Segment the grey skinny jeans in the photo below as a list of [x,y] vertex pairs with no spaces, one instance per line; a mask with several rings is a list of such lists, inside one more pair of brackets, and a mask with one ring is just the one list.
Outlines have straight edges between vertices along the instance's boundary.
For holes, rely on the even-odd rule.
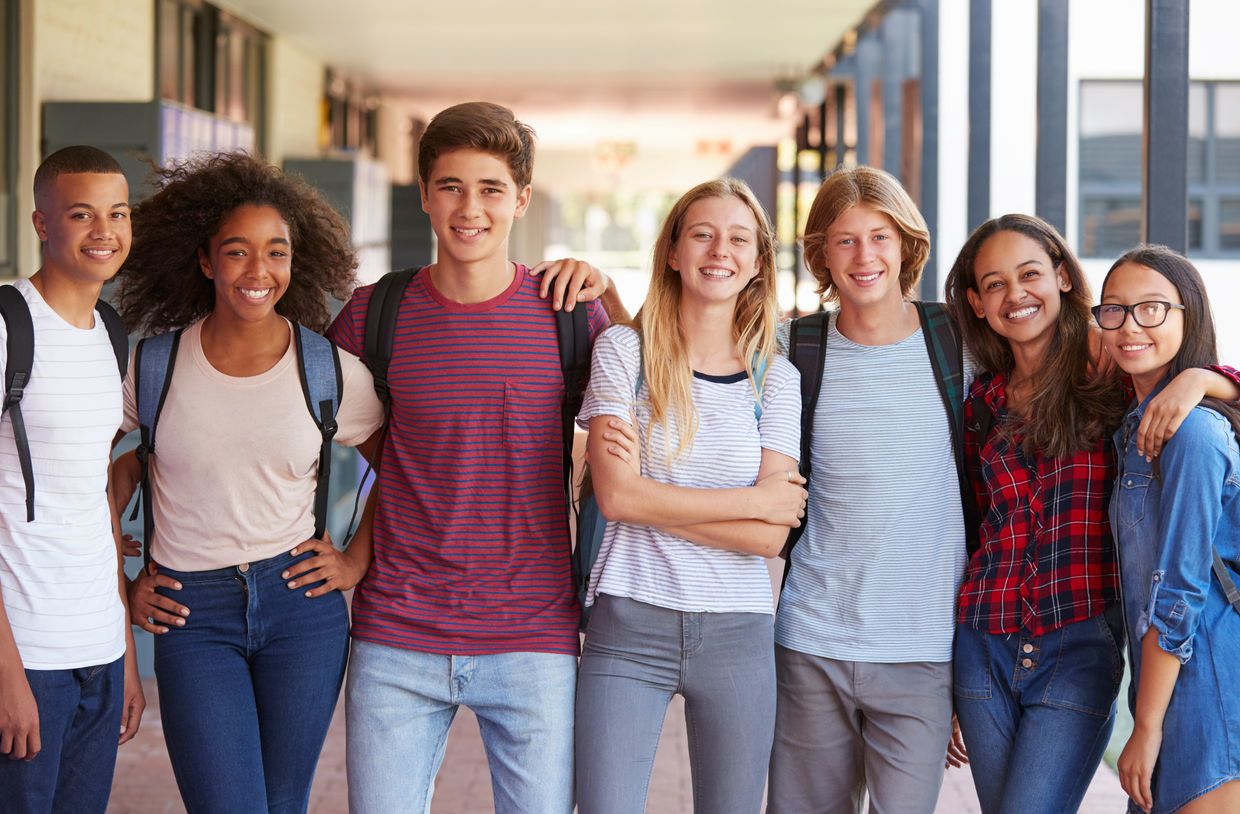
[[749,613],[678,612],[625,598],[600,595],[591,617],[580,665],[576,703],[576,779],[579,814],[641,814],[644,810],[654,758],[668,704],[676,692],[684,697],[695,811],[712,814],[756,814],[760,811],[774,730],[776,693],[772,615]]

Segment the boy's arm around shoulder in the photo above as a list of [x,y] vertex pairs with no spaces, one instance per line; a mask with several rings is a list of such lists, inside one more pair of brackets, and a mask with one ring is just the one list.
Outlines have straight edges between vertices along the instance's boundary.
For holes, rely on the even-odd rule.
[[611,278],[596,267],[584,261],[567,258],[559,260],[541,262],[529,270],[533,276],[541,276],[540,287],[540,297],[550,298],[553,309],[573,311],[576,304],[599,301],[611,323],[629,322],[630,317]]

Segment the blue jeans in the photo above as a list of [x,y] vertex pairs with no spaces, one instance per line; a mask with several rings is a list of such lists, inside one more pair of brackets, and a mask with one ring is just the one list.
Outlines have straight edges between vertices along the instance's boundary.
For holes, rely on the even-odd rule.
[[113,779],[123,703],[124,657],[108,664],[75,669],[24,671],[38,708],[41,750],[33,760],[27,761],[0,756],[0,809],[9,814],[89,814],[106,811]]
[[980,632],[967,625],[958,625],[955,644],[954,681],[956,708],[983,814],[1060,814],[1077,810],[1102,758],[1114,723],[1116,698],[1123,670],[1121,617],[1117,605],[1101,614],[1038,637],[1024,633],[994,634]]
[[476,714],[489,763],[496,814],[570,814],[573,807],[573,711],[577,657],[566,654],[520,652],[470,656],[440,655],[354,640],[346,692],[347,734],[347,766],[350,811],[354,814],[423,814],[428,811],[434,778],[443,760],[448,732],[459,705],[466,705]]
[[716,814],[756,814],[760,809],[775,728],[776,694],[773,618],[768,614],[681,612],[611,595],[600,595],[592,612],[582,657],[577,702],[577,783],[580,814],[638,814],[645,811],[649,781],[667,707],[674,693],[684,697],[695,811]]
[[188,814],[282,814],[307,811],[313,776],[340,691],[347,657],[348,615],[344,598],[338,591],[311,599],[304,595],[307,586],[290,591],[280,573],[307,554],[295,558],[285,554],[255,563],[200,572],[180,572],[161,567],[160,572],[181,582],[181,591],[158,589],[191,609],[184,626],[155,637],[154,660],[165,740],[177,782]]

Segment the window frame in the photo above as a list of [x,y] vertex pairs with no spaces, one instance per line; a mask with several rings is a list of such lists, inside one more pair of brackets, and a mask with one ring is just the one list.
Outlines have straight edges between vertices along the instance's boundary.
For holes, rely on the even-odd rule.
[[[1204,162],[1202,181],[1187,184],[1188,215],[1194,205],[1200,205],[1200,246],[1188,248],[1193,257],[1204,259],[1240,259],[1240,248],[1226,249],[1221,246],[1222,231],[1221,210],[1223,201],[1240,201],[1240,182],[1224,183],[1216,178],[1218,136],[1216,131],[1218,87],[1226,85],[1240,87],[1240,80],[1231,79],[1217,80],[1194,79],[1189,83],[1204,88],[1205,113]],[[1078,83],[1078,118],[1077,217],[1078,235],[1077,242],[1083,258],[1109,257],[1111,252],[1104,250],[1105,254],[1086,254],[1086,199],[1142,198],[1142,181],[1085,181],[1079,157],[1084,154],[1083,144],[1084,138],[1079,124],[1082,99],[1086,85],[1124,84],[1140,87],[1140,79],[1081,79]],[[1194,231],[1190,221],[1189,236]]]
[[[268,94],[267,85],[267,64],[269,57],[270,35],[244,19],[202,0],[160,0],[156,4],[155,47],[155,98],[211,113],[220,119],[248,125],[254,130],[256,145],[261,151],[266,142]],[[177,96],[169,97],[164,95],[166,49],[175,58]],[[177,41],[170,46],[163,41],[166,16],[173,8],[179,17],[175,28]],[[239,59],[239,65],[233,65],[234,57]]]

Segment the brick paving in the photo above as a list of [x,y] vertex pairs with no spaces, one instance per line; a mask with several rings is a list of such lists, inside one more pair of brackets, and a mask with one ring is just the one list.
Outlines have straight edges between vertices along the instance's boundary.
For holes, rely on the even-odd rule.
[[[121,750],[108,814],[179,814],[183,811],[164,747],[158,712],[158,697],[152,680],[146,686],[148,707],[138,736]],[[432,814],[492,814],[490,780],[475,718],[463,708],[451,732],[432,807]],[[678,698],[669,709],[650,786],[648,811],[657,814],[692,814],[692,802],[683,707]],[[311,814],[344,814],[348,811],[344,763],[344,724],[342,703],[331,728],[312,790]],[[935,814],[975,814],[979,811],[968,770],[949,770]],[[1082,814],[1109,814],[1124,810],[1125,797],[1113,772],[1105,765],[1100,768],[1081,810]]]

